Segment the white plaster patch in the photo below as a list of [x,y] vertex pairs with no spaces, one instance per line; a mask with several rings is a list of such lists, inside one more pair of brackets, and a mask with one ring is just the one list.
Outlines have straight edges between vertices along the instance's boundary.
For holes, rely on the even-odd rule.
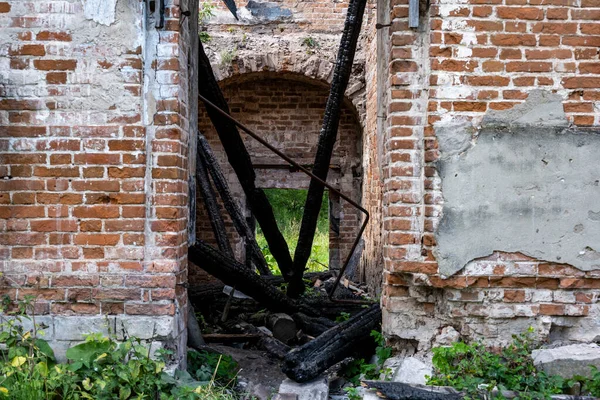
[[468,47],[460,46],[459,46],[455,49],[457,50],[456,55],[459,58],[467,58],[471,56],[472,54],[472,49]]
[[439,7],[439,12],[441,16],[445,17],[450,16],[452,12],[460,10],[462,8],[460,5],[456,4],[441,4]]
[[90,19],[100,24],[108,26],[115,22],[116,16],[116,6],[117,0],[82,0],[84,5],[84,15],[86,19]]
[[442,21],[442,30],[449,31],[474,31],[474,27],[470,26],[468,26],[467,20],[463,19],[447,19]]
[[467,98],[473,94],[473,92],[471,88],[467,86],[447,86],[445,87],[441,87],[437,89],[438,98],[443,99],[462,99]]
[[477,44],[477,37],[475,33],[473,32],[464,32],[461,40],[461,44],[468,46],[473,44]]

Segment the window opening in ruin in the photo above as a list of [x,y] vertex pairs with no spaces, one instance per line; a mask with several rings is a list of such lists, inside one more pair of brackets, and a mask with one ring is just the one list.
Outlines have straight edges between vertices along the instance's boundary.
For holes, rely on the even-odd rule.
[[[265,193],[271,204],[279,227],[287,242],[292,256],[297,244],[307,193],[307,189],[264,189]],[[315,237],[307,268],[308,272],[323,271],[329,269],[330,243],[329,236],[330,228],[336,228],[330,223],[329,200],[329,192],[325,191],[320,209]],[[256,223],[256,238],[259,246],[264,254],[270,270],[277,275],[281,274],[275,260],[270,252],[266,241],[259,225]]]

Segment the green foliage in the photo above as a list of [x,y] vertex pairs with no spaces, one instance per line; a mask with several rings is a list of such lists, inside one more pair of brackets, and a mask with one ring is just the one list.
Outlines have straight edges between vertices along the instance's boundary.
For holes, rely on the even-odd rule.
[[229,50],[223,50],[219,53],[220,57],[220,63],[222,67],[226,67],[230,66],[233,61],[237,56],[237,46],[236,48]]
[[348,387],[344,388],[344,392],[345,392],[349,400],[360,400],[363,398],[362,397],[360,393],[356,387]]
[[462,342],[455,343],[451,346],[434,348],[433,353],[434,376],[428,378],[428,384],[433,385],[451,386],[466,392],[469,397],[475,398],[479,388],[486,388],[491,391],[495,386],[501,390],[511,390],[521,392],[519,399],[537,399],[548,398],[553,394],[563,393],[564,380],[557,376],[548,376],[543,372],[537,371],[530,354],[534,347],[533,330],[529,329],[525,334],[513,335],[513,343],[502,350],[501,354],[496,354],[489,351],[480,343],[467,344]]
[[213,3],[207,2],[202,2],[200,5],[199,9],[198,20],[199,24],[201,25],[205,23],[211,18],[215,15],[214,12],[216,8],[216,7]]
[[382,333],[374,330],[370,334],[374,339],[377,344],[376,350],[376,354],[378,361],[381,366],[389,358],[391,357],[392,351],[391,347],[386,346],[385,338]]
[[187,356],[188,364],[188,372],[197,380],[203,382],[213,380],[221,385],[228,386],[235,381],[238,370],[238,364],[228,355],[215,354],[204,351],[189,351]]
[[[9,303],[3,302],[0,308],[0,357],[0,399],[33,400],[106,400],[111,399],[130,400],[196,400],[200,399],[229,400],[234,397],[227,388],[215,386],[217,379],[231,373],[231,359],[222,365],[216,364],[208,382],[203,383],[195,380],[186,372],[178,372],[173,378],[165,373],[165,358],[171,351],[163,350],[158,352],[158,359],[150,358],[149,344],[134,337],[121,342],[96,334],[88,335],[84,342],[68,349],[66,353],[69,364],[57,364],[51,348],[46,341],[41,338],[44,326],[36,323],[34,315],[27,315],[33,311],[32,298],[18,304],[18,311],[8,318],[3,317]],[[31,321],[32,330],[24,330],[23,323],[27,320]]]
[[600,397],[600,372],[596,366],[590,365],[590,378],[577,375],[566,381],[564,386],[570,389],[576,384],[579,383],[581,388],[580,392],[590,396],[596,397]]
[[[204,26],[207,21],[214,16],[214,11],[216,7],[214,4],[207,2],[201,2],[199,9],[198,20],[200,27],[204,27],[206,29]],[[203,43],[208,43],[212,39],[209,33],[204,30],[199,29],[199,40]]]
[[[301,222],[302,218],[307,194],[307,190],[275,189],[268,189],[264,191],[273,209],[279,227],[289,247],[291,253],[293,254],[297,245]],[[317,224],[317,228],[308,264],[307,265],[307,271],[312,272],[327,270],[329,261],[329,229],[328,206],[328,195],[325,191]],[[256,239],[264,255],[269,267],[274,274],[281,274],[276,262],[269,249],[261,229],[257,227]]]
[[314,54],[315,50],[316,49],[320,47],[316,39],[310,36],[303,38],[302,42],[302,46],[307,46],[307,51],[306,49],[307,54]]
[[204,31],[200,31],[199,34],[199,40],[203,43],[209,43],[212,38],[208,32]]
[[339,316],[337,318],[336,316],[335,322],[339,323],[347,321],[350,317],[350,313],[344,312],[340,312]]
[[357,359],[353,360],[344,367],[341,374],[351,383],[355,386],[359,385],[361,379],[372,380],[379,380],[382,373],[389,380],[391,371],[388,369],[383,367],[384,362],[390,357],[391,357],[392,349],[386,346],[385,339],[383,335],[379,332],[374,330],[370,333],[377,345],[376,350],[377,360],[376,364],[367,363],[364,359]]

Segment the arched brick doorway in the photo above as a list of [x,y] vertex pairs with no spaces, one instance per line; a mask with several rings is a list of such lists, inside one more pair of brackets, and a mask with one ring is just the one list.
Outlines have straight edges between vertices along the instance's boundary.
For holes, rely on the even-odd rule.
[[[312,167],[329,88],[327,83],[294,73],[256,72],[228,77],[221,82],[221,87],[234,116],[249,127],[257,132],[270,143],[302,165]],[[358,202],[361,198],[362,172],[362,130],[358,115],[350,100],[346,99],[343,107],[338,136],[331,163],[328,181]],[[257,186],[262,188],[299,189],[308,189],[309,178],[301,172],[291,171],[286,163],[252,138],[242,135],[253,162],[257,175]],[[339,268],[349,251],[360,225],[360,216],[357,210],[330,193],[329,267],[333,269]],[[245,206],[245,197],[232,169],[230,168],[218,137],[201,104],[199,110],[199,130],[209,141],[228,179],[232,191],[250,219],[250,212]],[[210,242],[215,240],[200,197],[198,197],[196,238]],[[227,229],[238,260],[244,260],[244,244],[226,218]],[[191,269],[189,280],[192,285],[202,282],[203,276]]]

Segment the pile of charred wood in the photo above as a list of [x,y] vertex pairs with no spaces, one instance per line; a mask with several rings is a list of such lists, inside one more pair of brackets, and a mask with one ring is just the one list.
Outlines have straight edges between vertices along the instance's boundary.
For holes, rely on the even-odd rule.
[[[281,271],[282,276],[272,276],[254,234],[230,191],[225,177],[206,139],[199,132],[196,165],[196,181],[204,202],[218,248],[199,242],[189,248],[189,261],[222,281],[200,288],[191,288],[189,295],[192,304],[201,305],[210,302],[214,308],[222,300],[224,325],[232,307],[238,311],[246,307],[253,312],[247,322],[236,319],[230,326],[231,341],[243,335],[284,360],[284,372],[291,378],[300,382],[312,379],[334,364],[350,356],[368,340],[371,330],[378,329],[381,319],[379,304],[366,305],[361,301],[339,303],[326,295],[305,296],[307,278],[316,293],[314,286],[332,279],[330,273],[305,276],[304,272],[310,255],[329,166],[338,129],[342,103],[351,72],[364,12],[366,0],[352,0],[349,6],[317,148],[299,238],[293,260],[287,243],[277,225],[273,210],[263,190],[256,186],[252,162],[237,127],[252,132],[229,116],[229,108],[216,80],[207,55],[199,42],[199,93],[219,137],[228,159],[242,187],[252,211],[264,234],[270,250]],[[218,203],[217,193],[237,232],[245,241],[248,262],[244,265],[235,259]],[[346,321],[337,324],[333,321],[342,311],[354,315]],[[268,326],[272,334],[267,334],[255,326]],[[190,335],[191,343],[200,337],[199,333]],[[301,345],[291,350],[288,344],[294,342]],[[221,296],[225,287],[230,296]],[[258,313],[258,307],[269,312]],[[285,282],[285,292],[279,288]],[[227,340],[221,333],[220,340]],[[250,297],[251,301],[238,297]]]

